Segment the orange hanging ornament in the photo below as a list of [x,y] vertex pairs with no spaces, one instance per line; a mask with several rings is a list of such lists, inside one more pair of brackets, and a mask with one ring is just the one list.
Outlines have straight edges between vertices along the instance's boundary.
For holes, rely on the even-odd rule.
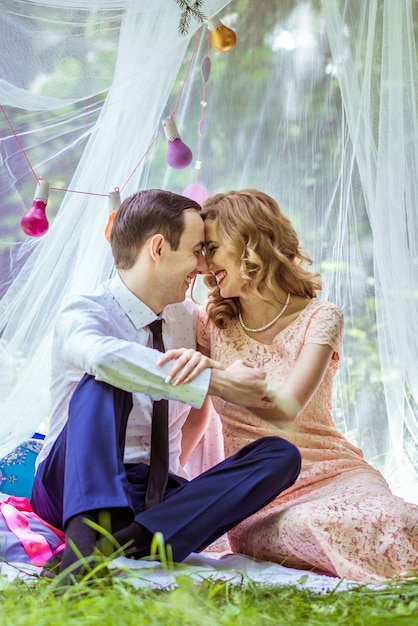
[[115,189],[115,191],[109,193],[109,216],[107,224],[105,230],[105,237],[108,242],[110,242],[111,231],[112,231],[114,220],[116,216],[117,210],[119,209],[121,202],[120,193],[118,189]]

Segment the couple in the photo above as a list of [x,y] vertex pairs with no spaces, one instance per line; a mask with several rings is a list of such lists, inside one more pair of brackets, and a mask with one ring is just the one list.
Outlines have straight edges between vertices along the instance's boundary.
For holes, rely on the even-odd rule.
[[[255,189],[218,195],[203,203],[203,212],[195,202],[167,191],[147,190],[126,198],[117,214],[110,241],[118,273],[93,295],[70,299],[59,316],[54,342],[52,390],[54,407],[43,451],[39,455],[32,500],[34,510],[50,523],[66,530],[67,542],[60,569],[73,565],[80,555],[90,557],[99,539],[89,521],[98,522],[104,513],[111,519],[111,532],[119,545],[129,545],[134,557],[147,556],[154,533],[161,532],[172,549],[176,562],[201,549],[229,530],[232,549],[248,555],[358,580],[379,580],[418,565],[418,508],[392,496],[382,476],[364,461],[360,452],[335,429],[330,410],[332,379],[337,369],[343,322],[341,310],[316,298],[320,278],[302,267],[311,260],[301,251],[296,233],[273,199]],[[208,395],[212,397],[223,424],[226,460],[188,482],[180,465],[181,446],[190,450],[203,432]],[[160,398],[169,398],[169,474],[163,502],[145,509],[149,465],[152,411]],[[207,273],[210,289],[207,306],[200,312],[185,295],[196,273]],[[152,334],[148,324],[163,318],[164,356],[151,348]],[[195,352],[196,330],[200,350]]]

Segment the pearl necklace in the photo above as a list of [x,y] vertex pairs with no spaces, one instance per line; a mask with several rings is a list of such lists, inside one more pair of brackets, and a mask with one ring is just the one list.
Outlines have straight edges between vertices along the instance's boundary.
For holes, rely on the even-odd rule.
[[278,314],[272,321],[265,325],[261,327],[257,328],[250,328],[246,326],[242,318],[240,309],[238,313],[240,323],[242,327],[245,331],[254,333],[261,332],[269,328],[275,324],[282,315],[286,309],[289,303],[290,299],[290,293],[288,293],[286,301],[283,307]]

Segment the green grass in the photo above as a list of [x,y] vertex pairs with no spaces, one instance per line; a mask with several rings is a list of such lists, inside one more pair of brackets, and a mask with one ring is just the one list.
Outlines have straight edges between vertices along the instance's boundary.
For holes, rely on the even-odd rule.
[[[323,595],[293,586],[267,586],[256,584],[243,578],[242,583],[221,581],[214,579],[197,581],[179,568],[175,588],[163,590],[137,588],[126,579],[112,575],[106,566],[102,566],[102,578],[87,577],[71,586],[59,586],[59,579],[36,578],[28,583],[19,578],[10,583],[5,576],[0,576],[0,626],[40,626],[66,624],[112,626],[162,625],[167,626],[220,626],[297,625],[320,626],[330,624],[347,625],[418,625],[418,578],[400,581],[378,589],[359,586],[349,591],[335,591]],[[129,574],[131,581],[141,573],[130,569]]]

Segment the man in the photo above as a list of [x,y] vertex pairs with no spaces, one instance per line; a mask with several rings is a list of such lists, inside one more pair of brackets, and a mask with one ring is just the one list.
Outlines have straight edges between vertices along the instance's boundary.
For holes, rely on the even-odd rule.
[[[192,350],[176,362],[159,367],[160,353],[152,348],[152,335],[149,326],[158,318],[163,320],[164,348],[195,348],[196,309],[185,295],[194,277],[207,269],[203,253],[204,227],[198,204],[182,196],[159,190],[146,190],[132,195],[123,202],[114,221],[111,242],[117,273],[93,294],[69,299],[58,318],[53,344],[52,387],[53,409],[44,447],[39,456],[32,496],[33,509],[49,523],[65,530],[67,541],[60,570],[74,564],[80,555],[88,558],[94,551],[98,537],[89,520],[98,523],[104,511],[110,519],[113,536],[121,546],[130,545],[133,555],[139,558],[148,555],[153,535],[160,531],[171,546],[175,561],[181,561],[191,552],[201,550],[244,518],[260,509],[295,481],[300,469],[300,455],[296,448],[280,438],[272,437],[260,440],[188,482],[179,463],[182,429],[190,407],[200,407],[208,394],[252,407],[268,396],[264,372],[247,366],[238,360],[225,371],[215,362]],[[146,508],[153,408],[161,398],[169,398],[169,476],[162,502]],[[192,359],[193,381],[177,385],[176,378],[188,356]]]

